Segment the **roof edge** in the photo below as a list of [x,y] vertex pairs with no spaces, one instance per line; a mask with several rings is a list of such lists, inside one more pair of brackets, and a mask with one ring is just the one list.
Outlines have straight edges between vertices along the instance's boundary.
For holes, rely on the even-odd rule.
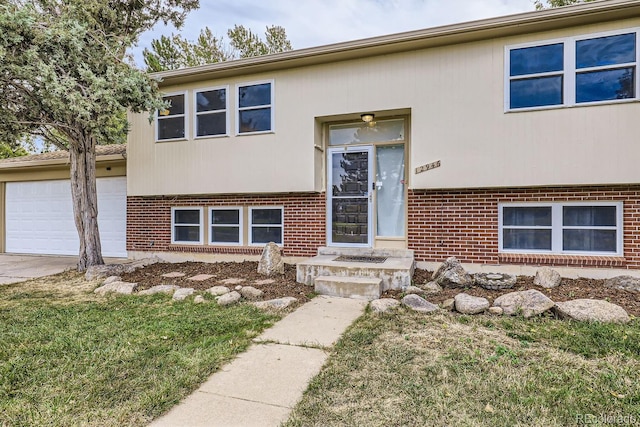
[[[62,158],[39,160],[18,161],[2,164],[0,162],[0,170],[8,170],[32,168],[45,167],[70,165],[69,156]],[[126,155],[122,154],[110,154],[106,155],[100,155],[96,156],[96,163],[110,162],[119,160],[124,161],[126,160]]]

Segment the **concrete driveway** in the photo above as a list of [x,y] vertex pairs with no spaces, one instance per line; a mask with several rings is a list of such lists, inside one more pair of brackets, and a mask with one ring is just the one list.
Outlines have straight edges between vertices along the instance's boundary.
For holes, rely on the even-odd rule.
[[71,268],[75,268],[77,264],[77,257],[69,256],[49,256],[27,255],[0,254],[0,285],[21,282],[34,278],[46,276],[59,273]]

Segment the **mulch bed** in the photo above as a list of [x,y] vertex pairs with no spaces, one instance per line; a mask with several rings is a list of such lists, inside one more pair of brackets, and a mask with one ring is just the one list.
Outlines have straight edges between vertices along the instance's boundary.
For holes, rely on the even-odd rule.
[[[138,283],[138,289],[143,290],[159,284],[170,284],[202,290],[221,285],[220,281],[229,278],[245,279],[241,286],[253,286],[265,292],[264,300],[289,296],[297,298],[301,304],[309,301],[314,287],[296,283],[296,265],[285,264],[285,275],[270,277],[276,281],[272,284],[256,285],[254,281],[268,278],[257,272],[257,262],[245,261],[243,262],[228,262],[210,263],[196,262],[174,263],[159,263],[148,266],[122,276],[123,280]],[[533,285],[533,277],[525,276],[518,276],[518,281],[512,289],[500,290],[488,290],[475,286],[471,288],[445,288],[440,294],[427,296],[428,301],[439,304],[463,291],[471,295],[487,298],[491,302],[499,296],[510,292],[531,289],[537,289],[553,300],[559,302],[582,298],[603,299],[621,306],[631,315],[640,317],[640,293],[605,287],[604,280],[582,278],[574,279],[563,278],[560,286],[554,289],[547,289]],[[412,282],[419,287],[430,280],[432,272],[416,269]],[[200,282],[187,279],[200,274],[208,274],[214,277]],[[178,278],[166,278],[161,275],[169,272],[183,272],[186,276]],[[402,292],[390,290],[384,293],[384,297],[401,298]],[[225,285],[232,289],[237,285]]]

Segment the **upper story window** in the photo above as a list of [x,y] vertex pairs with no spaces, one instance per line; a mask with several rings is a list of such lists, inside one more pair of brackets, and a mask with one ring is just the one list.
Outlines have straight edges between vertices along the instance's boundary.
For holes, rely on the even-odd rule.
[[228,100],[226,87],[217,88],[195,91],[195,123],[196,137],[221,136],[227,135],[228,121]]
[[167,109],[157,111],[156,130],[156,141],[163,141],[183,139],[187,138],[186,127],[186,93],[177,93],[164,96],[162,100],[170,102]]
[[273,131],[273,81],[261,82],[239,85],[237,94],[238,104],[238,109],[236,119],[236,129],[238,134],[243,134]]
[[580,37],[575,37],[547,42],[506,47],[506,64],[505,111],[513,110],[563,106],[571,106],[638,98],[637,68],[638,62],[638,39],[640,32],[635,30]]

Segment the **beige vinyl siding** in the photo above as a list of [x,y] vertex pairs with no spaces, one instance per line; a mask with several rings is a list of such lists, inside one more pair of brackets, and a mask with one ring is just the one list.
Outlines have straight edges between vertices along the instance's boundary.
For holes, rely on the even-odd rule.
[[[640,18],[622,21],[453,45],[347,61],[164,87],[165,92],[229,85],[230,128],[235,130],[236,86],[248,82],[273,79],[275,87],[273,103],[276,133],[154,143],[154,128],[145,115],[133,116],[128,151],[128,195],[148,195],[310,192],[324,190],[324,145],[322,124],[336,120],[357,119],[362,112],[374,112],[377,116],[408,114],[410,118],[408,175],[410,188],[454,188],[637,183],[635,160],[640,157],[640,146],[637,142],[637,121],[640,116],[639,102],[504,113],[504,58],[506,45],[530,42],[618,29],[640,27]],[[415,167],[441,160],[441,167],[416,175]],[[188,121],[189,135],[193,135],[193,123]]]

